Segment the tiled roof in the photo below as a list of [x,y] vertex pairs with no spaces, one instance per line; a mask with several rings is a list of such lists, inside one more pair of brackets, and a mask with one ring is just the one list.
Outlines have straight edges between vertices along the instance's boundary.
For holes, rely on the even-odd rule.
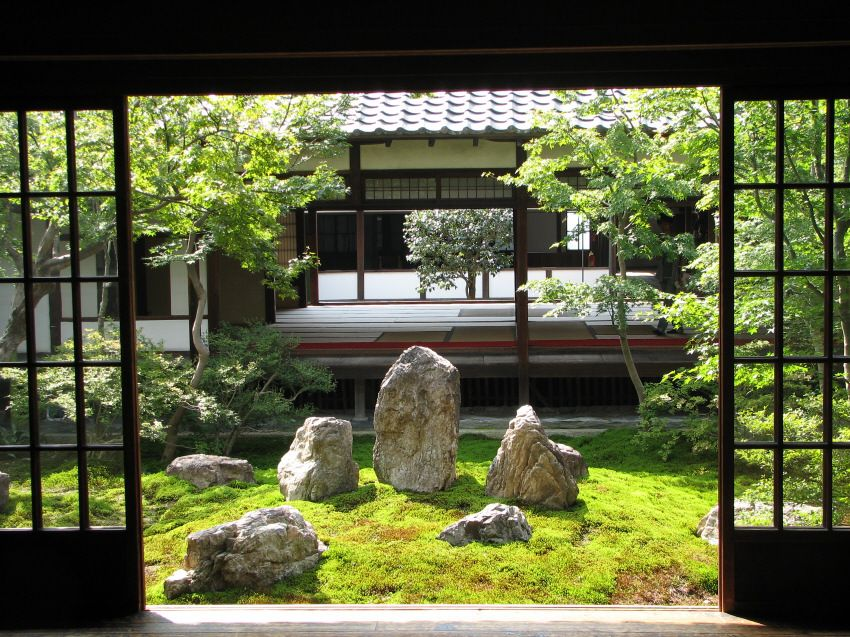
[[[551,91],[480,91],[464,92],[457,91],[420,94],[400,93],[370,93],[358,95],[345,129],[353,136],[479,135],[483,134],[527,132],[533,130],[532,120],[534,111],[547,110],[568,111],[571,105],[562,103]],[[577,124],[587,128],[609,125],[613,118],[603,117],[578,119]]]

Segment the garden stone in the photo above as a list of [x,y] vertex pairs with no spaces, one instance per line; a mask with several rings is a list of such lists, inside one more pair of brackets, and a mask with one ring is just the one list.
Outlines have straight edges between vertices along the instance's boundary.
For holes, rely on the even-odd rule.
[[[773,509],[770,503],[756,501],[734,500],[734,513],[737,523],[743,526],[772,524],[773,516]],[[822,515],[822,507],[793,503],[786,503],[783,508],[783,516],[784,524],[788,526],[810,526],[813,520],[819,520]],[[696,529],[696,535],[710,544],[719,545],[719,505],[714,505],[699,522]]]
[[0,512],[9,504],[9,496],[11,477],[7,474],[0,471]]
[[329,417],[311,417],[297,430],[293,443],[279,462],[277,472],[280,490],[287,500],[300,500],[319,501],[335,494],[354,490],[358,487],[359,467],[352,457],[352,427],[350,421]]
[[238,481],[251,483],[255,482],[253,468],[246,460],[206,454],[195,454],[175,458],[166,469],[166,474],[186,480],[198,487],[203,489],[215,485],[223,485],[233,481]]
[[548,438],[537,416],[530,406],[523,406],[517,412],[517,416],[511,421],[495,458],[488,471],[485,489],[487,496],[514,499],[523,503],[554,509],[565,509],[576,502],[579,490],[571,469],[574,457]]
[[467,516],[445,528],[439,535],[437,539],[445,541],[454,546],[464,546],[474,541],[485,543],[500,544],[516,541],[522,541],[526,542],[530,539],[532,530],[524,514],[518,507],[498,503],[494,503],[486,506],[483,510]]
[[567,445],[559,443],[554,443],[556,447],[561,454],[562,458],[573,478],[577,481],[589,477],[589,470],[587,464],[580,452],[573,448]]
[[188,537],[184,568],[177,571],[166,580],[164,586],[166,597],[171,600],[185,593],[222,590],[228,588],[240,587],[254,590],[266,588],[287,577],[296,576],[308,570],[314,569],[327,546],[318,539],[312,525],[306,521],[298,510],[290,505],[251,511],[238,520],[193,533]]
[[460,378],[458,370],[447,360],[426,347],[415,346],[405,350],[388,371],[381,384],[373,419],[376,436],[373,454],[374,469],[379,481],[390,484],[397,489],[426,493],[446,489],[456,480],[455,465],[458,444],[460,405]]

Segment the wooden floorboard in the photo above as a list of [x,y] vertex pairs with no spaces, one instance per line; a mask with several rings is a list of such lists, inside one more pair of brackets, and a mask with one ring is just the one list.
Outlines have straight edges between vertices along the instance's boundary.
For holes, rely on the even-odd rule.
[[643,637],[699,636],[722,635],[729,637],[817,635],[839,637],[850,636],[850,631],[782,623],[762,622],[738,617],[703,608],[486,606],[330,606],[159,606],[132,617],[79,629],[0,631],[24,637],[71,635],[82,637],[125,636],[240,636],[263,635],[357,637],[366,635],[385,634],[393,637],[414,636],[441,637],[476,636],[501,637],[600,636],[639,635]]

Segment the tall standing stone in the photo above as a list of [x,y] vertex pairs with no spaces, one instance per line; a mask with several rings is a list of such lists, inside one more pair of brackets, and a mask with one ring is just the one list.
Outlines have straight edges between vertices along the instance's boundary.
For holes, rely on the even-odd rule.
[[376,438],[373,455],[374,469],[379,480],[398,489],[427,493],[445,489],[453,483],[456,477],[455,465],[458,445],[460,402],[460,378],[458,370],[447,360],[426,347],[414,346],[405,350],[388,371],[381,384],[374,415]]
[[571,469],[577,460],[548,438],[537,416],[530,406],[523,406],[518,411],[505,434],[496,457],[491,464],[487,475],[485,491],[488,496],[514,499],[520,502],[553,509],[563,509],[572,505],[577,498],[579,490]]
[[354,490],[358,487],[359,467],[352,457],[352,429],[350,421],[327,417],[311,417],[298,429],[290,449],[280,460],[277,471],[281,493],[289,500],[300,500],[319,501],[336,494]]

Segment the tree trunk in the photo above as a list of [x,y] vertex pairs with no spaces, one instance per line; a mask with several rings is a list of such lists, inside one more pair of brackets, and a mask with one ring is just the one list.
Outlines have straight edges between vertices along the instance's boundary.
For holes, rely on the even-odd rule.
[[465,285],[466,300],[475,300],[476,296],[476,287],[477,273],[469,273],[465,280],[466,286]]
[[[616,327],[618,334],[622,353],[629,377],[633,385],[640,405],[644,402],[645,394],[643,383],[637,371],[628,340],[627,307],[625,301],[621,299],[618,303],[617,308]],[[619,276],[625,279],[627,275],[625,259],[618,251],[617,259],[619,270]]]
[[[112,283],[108,282],[103,284],[101,294],[101,301],[98,312],[97,321],[97,330],[102,335],[104,334],[106,313],[109,305],[109,300],[111,295]],[[109,275],[112,269],[111,256],[112,241],[108,239],[104,253],[104,275]]]
[[[206,291],[201,281],[199,263],[187,264],[187,275],[197,298],[197,304],[192,326],[192,342],[197,352],[197,357],[194,372],[189,384],[191,388],[195,389],[200,385],[204,370],[209,360],[210,352],[202,337],[202,323],[206,307],[207,297]],[[186,410],[185,406],[181,405],[174,412],[166,425],[166,439],[162,458],[163,462],[169,462],[176,457],[179,427]]]

